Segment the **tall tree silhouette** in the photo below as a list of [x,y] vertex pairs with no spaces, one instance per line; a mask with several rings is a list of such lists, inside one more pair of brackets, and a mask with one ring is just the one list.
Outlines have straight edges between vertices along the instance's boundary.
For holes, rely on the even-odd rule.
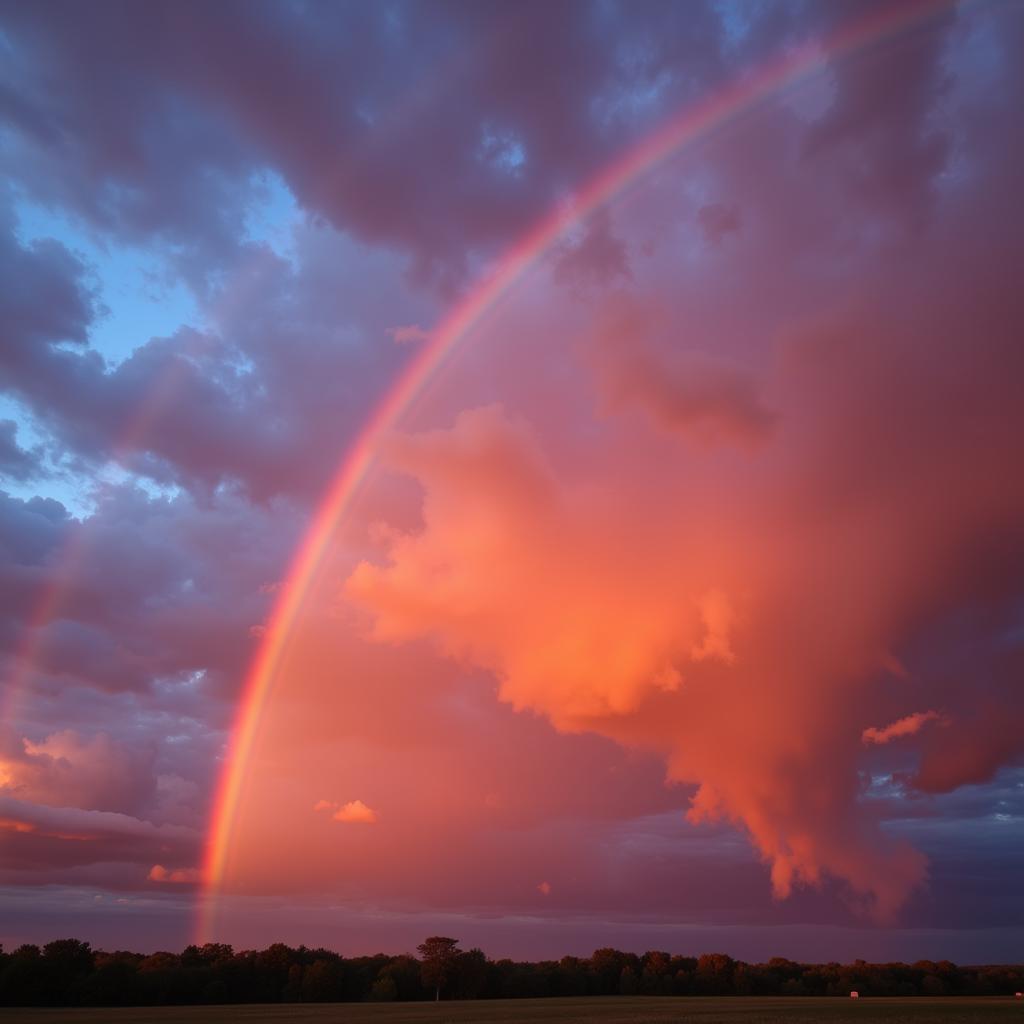
[[421,958],[421,974],[424,984],[435,988],[435,1001],[439,1000],[441,990],[450,980],[454,973],[460,952],[457,939],[440,936],[427,937],[417,948]]

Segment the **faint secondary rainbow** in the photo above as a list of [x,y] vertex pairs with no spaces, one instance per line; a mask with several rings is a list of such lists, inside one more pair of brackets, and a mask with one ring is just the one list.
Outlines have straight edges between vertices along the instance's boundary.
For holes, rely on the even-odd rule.
[[[66,527],[66,536],[61,542],[52,563],[47,569],[22,629],[22,643],[12,659],[12,669],[5,679],[0,708],[0,734],[5,734],[13,726],[19,710],[19,704],[30,690],[30,682],[46,646],[44,630],[61,612],[67,598],[73,591],[80,571],[89,551],[89,527],[85,522],[72,520]],[[108,464],[120,465],[128,461],[158,418],[171,403],[181,375],[180,367],[163,373],[130,418],[111,447]]]
[[204,892],[198,907],[198,941],[209,941],[213,930],[217,892],[224,879],[235,820],[262,713],[300,611],[340,521],[375,460],[378,440],[392,428],[457,346],[489,310],[567,230],[628,187],[635,180],[683,147],[834,61],[907,30],[956,5],[956,0],[904,0],[860,21],[825,40],[817,40],[794,49],[753,74],[741,78],[707,100],[689,107],[592,179],[575,197],[535,225],[446,317],[366,423],[344,459],[296,551],[244,686],[212,809],[203,874]]
[[[14,728],[22,703],[30,692],[32,678],[46,649],[45,628],[59,616],[78,580],[78,575],[90,551],[90,524],[86,521],[72,520],[52,562],[44,570],[22,630],[22,642],[10,660],[11,669],[4,678],[0,699],[0,738],[17,738]],[[159,375],[129,416],[112,444],[106,465],[124,466],[152,432],[163,414],[171,408],[183,378],[191,346],[186,344],[178,360]],[[242,286],[253,263],[251,258],[242,265],[211,310],[211,319],[223,318],[244,301],[245,296]],[[95,493],[98,498],[106,485],[101,485]]]

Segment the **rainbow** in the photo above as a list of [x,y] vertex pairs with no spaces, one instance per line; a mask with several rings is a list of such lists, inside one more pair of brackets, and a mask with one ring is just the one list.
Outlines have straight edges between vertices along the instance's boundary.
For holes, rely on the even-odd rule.
[[297,549],[263,635],[263,639],[244,684],[212,810],[198,906],[198,942],[211,941],[218,891],[223,883],[231,847],[234,822],[244,792],[248,767],[260,722],[300,610],[318,574],[331,539],[375,460],[379,439],[395,426],[422,390],[490,309],[566,231],[634,183],[639,177],[685,146],[840,58],[912,28],[955,5],[957,0],[902,0],[850,26],[830,38],[801,45],[752,75],[744,76],[709,99],[686,109],[591,180],[569,204],[561,206],[529,230],[484,279],[448,314],[369,419],[345,457]]

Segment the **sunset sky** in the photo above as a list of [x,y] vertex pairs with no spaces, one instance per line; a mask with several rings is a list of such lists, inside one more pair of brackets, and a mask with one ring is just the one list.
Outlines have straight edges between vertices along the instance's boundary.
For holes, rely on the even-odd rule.
[[1024,940],[1024,444],[1024,5],[1013,0],[765,0],[284,3],[0,1],[0,940],[5,948],[71,935],[107,948],[178,949],[190,941],[324,945],[344,953],[401,952],[440,932],[499,956],[539,959],[609,946],[766,959],[1020,961]]

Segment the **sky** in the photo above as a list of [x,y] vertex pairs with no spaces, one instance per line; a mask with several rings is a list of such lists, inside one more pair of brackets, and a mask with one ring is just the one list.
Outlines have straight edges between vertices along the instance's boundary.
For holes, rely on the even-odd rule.
[[192,941],[324,945],[347,954],[410,951],[426,934],[450,934],[493,955],[539,960],[610,946],[762,959],[1019,961],[1024,921],[1024,472],[1023,227],[1024,7],[1004,0],[588,2],[136,3],[0,2],[0,938],[5,948],[72,935],[105,948],[177,949]]

